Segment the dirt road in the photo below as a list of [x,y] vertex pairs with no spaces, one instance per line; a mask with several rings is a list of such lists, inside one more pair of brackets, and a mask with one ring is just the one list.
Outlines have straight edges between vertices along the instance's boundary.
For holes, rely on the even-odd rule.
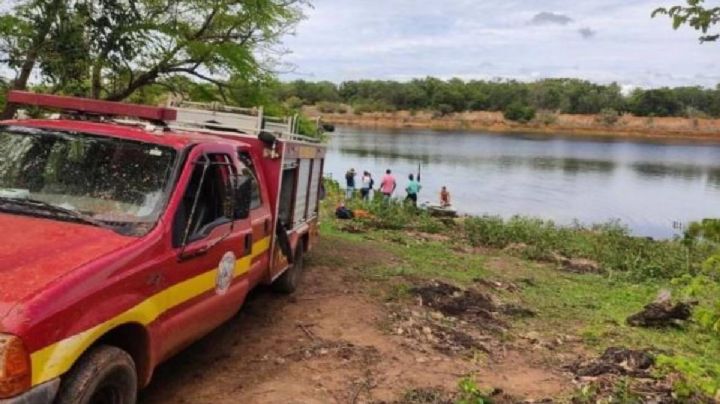
[[[360,274],[365,262],[397,259],[369,246],[362,248],[338,245],[337,239],[330,246],[325,239],[308,260],[305,276],[300,291],[292,296],[277,295],[265,290],[255,292],[238,315],[233,320],[159,368],[150,387],[141,394],[141,403],[324,403],[414,402],[412,389],[432,389],[442,392],[455,392],[460,379],[472,373],[482,387],[501,389],[511,396],[537,400],[562,395],[573,387],[568,377],[539,363],[532,352],[522,352],[516,348],[487,355],[458,354],[433,348],[429,342],[412,343],[390,320],[395,309],[383,299],[382,283],[366,281]],[[434,339],[430,327],[422,326],[431,343]],[[409,307],[406,311],[418,316],[416,307]]]

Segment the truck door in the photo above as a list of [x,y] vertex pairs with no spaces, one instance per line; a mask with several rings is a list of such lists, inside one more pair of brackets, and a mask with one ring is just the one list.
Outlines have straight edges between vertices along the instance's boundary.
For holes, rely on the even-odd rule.
[[251,187],[252,191],[251,195],[250,216],[253,238],[255,240],[256,250],[259,254],[253,254],[250,275],[249,275],[251,287],[255,285],[262,279],[269,267],[270,259],[270,245],[272,237],[273,224],[269,201],[266,187],[260,184],[266,184],[260,176],[260,171],[256,169],[257,166],[248,150],[242,149],[238,149],[238,155],[239,163],[238,172],[251,181]]
[[164,293],[169,309],[161,318],[160,331],[162,335],[161,358],[165,358],[205,334],[231,317],[239,308],[249,289],[248,274],[251,265],[254,241],[250,218],[239,219],[234,208],[234,184],[239,164],[236,152],[232,147],[220,145],[201,145],[192,150],[178,185],[179,186],[170,208],[174,208],[171,238],[173,253],[164,267],[164,275],[170,288]]

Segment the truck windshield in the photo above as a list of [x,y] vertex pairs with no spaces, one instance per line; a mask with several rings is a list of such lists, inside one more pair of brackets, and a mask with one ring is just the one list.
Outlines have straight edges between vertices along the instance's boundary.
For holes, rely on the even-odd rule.
[[142,235],[148,232],[155,224],[164,206],[168,185],[176,161],[176,151],[170,148],[145,143],[81,133],[14,127],[0,127],[0,210],[7,212],[47,217],[112,228],[121,234]]

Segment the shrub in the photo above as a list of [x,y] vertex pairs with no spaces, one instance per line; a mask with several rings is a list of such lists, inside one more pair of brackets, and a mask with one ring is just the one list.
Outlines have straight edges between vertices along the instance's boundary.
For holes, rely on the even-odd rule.
[[300,109],[304,104],[303,100],[300,98],[296,96],[291,96],[285,100],[285,104],[288,109],[295,110]]
[[536,116],[536,110],[532,107],[523,105],[519,103],[514,103],[507,106],[503,112],[503,117],[507,120],[524,123],[531,121]]
[[379,112],[392,112],[397,111],[395,107],[383,101],[359,101],[353,104],[353,109],[354,113],[359,115],[364,113]]
[[709,115],[705,112],[701,110],[691,106],[687,106],[684,111],[684,116],[690,119],[705,119],[709,118]]
[[557,122],[558,116],[557,114],[551,111],[541,111],[537,114],[536,119],[537,121],[546,126],[552,125],[553,124]]
[[454,108],[452,105],[446,104],[439,104],[436,112],[441,116],[446,116],[451,114],[454,112]]
[[341,104],[332,102],[322,101],[324,102],[320,102],[316,105],[318,110],[323,113],[347,113],[347,108]]
[[610,108],[603,108],[597,117],[597,121],[602,124],[607,126],[611,126],[616,125],[620,118],[620,115],[618,111],[614,109]]

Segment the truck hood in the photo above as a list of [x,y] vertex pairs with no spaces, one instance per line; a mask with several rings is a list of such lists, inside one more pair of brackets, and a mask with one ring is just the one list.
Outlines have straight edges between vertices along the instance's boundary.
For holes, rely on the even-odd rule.
[[123,236],[107,229],[93,226],[33,217],[0,213],[0,319],[4,318],[10,309],[28,297],[41,291],[48,285],[63,275],[82,265],[131,243],[137,238]]

